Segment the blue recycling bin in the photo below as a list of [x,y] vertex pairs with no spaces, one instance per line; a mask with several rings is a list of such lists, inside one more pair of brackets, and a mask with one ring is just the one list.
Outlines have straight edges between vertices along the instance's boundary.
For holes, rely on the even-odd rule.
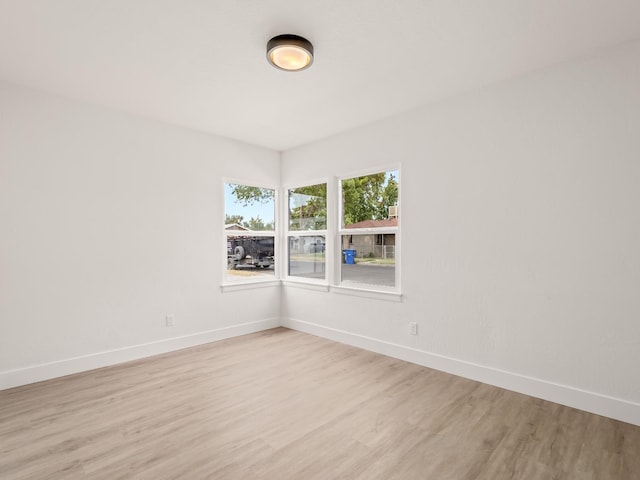
[[344,255],[346,264],[351,264],[351,265],[355,264],[356,250],[348,249],[344,249],[346,250],[343,250]]

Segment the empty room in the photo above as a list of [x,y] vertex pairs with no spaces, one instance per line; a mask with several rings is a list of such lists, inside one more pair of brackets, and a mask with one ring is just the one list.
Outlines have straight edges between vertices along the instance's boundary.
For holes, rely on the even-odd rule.
[[636,0],[368,0],[307,2],[287,0],[0,0],[0,477],[4,479],[221,479],[640,480],[640,3]]

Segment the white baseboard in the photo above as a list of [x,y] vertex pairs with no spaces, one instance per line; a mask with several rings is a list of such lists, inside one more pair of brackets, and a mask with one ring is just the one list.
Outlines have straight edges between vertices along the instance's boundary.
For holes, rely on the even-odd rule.
[[289,318],[282,321],[282,326],[361,348],[424,366],[531,396],[640,426],[640,404],[587,391],[489,367],[435,354],[420,350],[303,321]]
[[294,319],[271,318],[207,331],[98,353],[24,368],[0,372],[0,390],[112,365],[229,338],[282,326],[361,348],[438,370],[593,413],[640,426],[640,404],[579,389],[431,353],[421,350],[316,324]]
[[12,370],[0,372],[0,390],[28,384],[103,367],[195,346],[211,342],[278,327],[281,323],[279,318],[271,318],[202,332],[108,351]]

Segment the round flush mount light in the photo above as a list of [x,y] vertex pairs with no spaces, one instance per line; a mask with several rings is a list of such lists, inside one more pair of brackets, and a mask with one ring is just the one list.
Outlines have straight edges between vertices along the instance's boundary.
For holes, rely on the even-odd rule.
[[290,34],[284,34],[272,38],[267,44],[267,58],[270,63],[277,68],[288,71],[299,71],[308,68],[313,62],[313,46],[309,41],[302,37]]

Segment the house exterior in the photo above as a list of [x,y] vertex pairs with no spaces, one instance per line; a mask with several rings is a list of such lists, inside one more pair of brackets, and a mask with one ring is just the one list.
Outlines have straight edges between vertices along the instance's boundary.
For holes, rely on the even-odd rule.
[[249,231],[251,230],[241,225],[236,223],[231,223],[233,224],[226,224],[225,226],[225,230],[228,231]]
[[372,233],[368,229],[383,228],[392,228],[398,226],[398,218],[389,218],[381,220],[367,220],[359,222],[353,224],[345,225],[346,229],[367,229],[366,233],[361,234],[343,235],[342,240],[342,250],[349,249],[356,250],[356,257],[363,258],[367,257],[376,258],[395,258],[395,249],[396,239],[394,233]]

